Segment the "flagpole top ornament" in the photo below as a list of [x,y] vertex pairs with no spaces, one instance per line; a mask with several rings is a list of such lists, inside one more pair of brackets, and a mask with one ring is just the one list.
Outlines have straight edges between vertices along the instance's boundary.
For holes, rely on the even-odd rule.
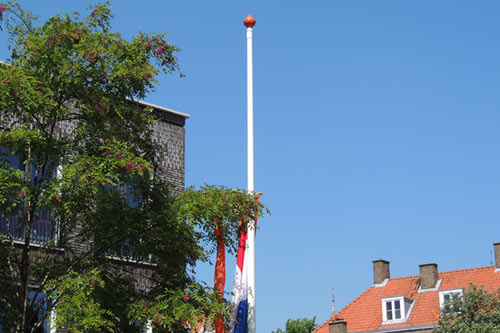
[[244,20],[243,22],[246,27],[249,28],[253,28],[255,26],[256,22],[256,20],[249,14]]

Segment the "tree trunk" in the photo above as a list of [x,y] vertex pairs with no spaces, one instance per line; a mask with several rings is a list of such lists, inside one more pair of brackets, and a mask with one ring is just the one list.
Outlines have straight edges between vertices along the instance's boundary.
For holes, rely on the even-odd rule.
[[[20,328],[20,332],[25,332],[27,323],[28,297],[29,292],[28,288],[29,282],[30,254],[31,231],[33,216],[33,203],[31,198],[25,193],[27,202],[26,209],[26,213],[25,220],[26,218],[25,233],[25,240],[22,252],[20,273],[22,294],[22,310]],[[29,183],[31,179],[31,165],[32,163],[31,148],[28,148],[28,152],[26,160],[25,177],[25,182]]]

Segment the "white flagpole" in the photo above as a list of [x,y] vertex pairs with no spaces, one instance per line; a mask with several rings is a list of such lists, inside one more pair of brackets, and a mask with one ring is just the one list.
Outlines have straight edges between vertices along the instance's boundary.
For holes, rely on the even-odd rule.
[[[244,19],[244,23],[247,33],[247,173],[247,189],[249,193],[254,193],[254,153],[253,118],[253,60],[252,37],[252,31],[256,21],[250,14]],[[247,242],[248,246],[247,250],[248,270],[248,326],[248,333],[256,333],[256,304],[255,271],[255,229],[248,231],[248,237]]]

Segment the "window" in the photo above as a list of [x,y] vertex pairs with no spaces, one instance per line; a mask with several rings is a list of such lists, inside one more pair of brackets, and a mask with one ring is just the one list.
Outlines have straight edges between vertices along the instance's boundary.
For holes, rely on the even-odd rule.
[[[50,214],[48,211],[40,209],[36,213],[35,221],[33,223],[31,233],[31,244],[46,244],[48,241],[56,239],[56,229],[50,220]],[[10,234],[15,241],[24,241],[25,237],[25,220],[18,215],[14,215],[12,216],[8,216],[7,221],[4,220],[0,221],[0,233],[6,235]]]
[[411,311],[414,302],[410,299],[403,296],[382,299],[382,303],[383,323],[389,323],[400,322],[405,321],[408,317]]
[[393,300],[391,301],[387,301],[386,304],[386,312],[387,320],[400,319],[401,319],[401,301],[399,300]]
[[459,288],[461,289],[456,289],[441,291],[439,293],[439,298],[440,306],[441,310],[444,307],[445,303],[453,300],[454,298],[463,296],[463,289]]
[[[44,209],[37,209],[35,212],[35,218],[31,230],[31,244],[45,244],[51,240],[56,240],[57,230],[56,225],[50,218],[50,212]],[[0,218],[0,234],[9,235],[16,241],[24,241],[26,228],[25,224],[25,220],[22,214],[14,212],[9,214],[6,218]],[[5,168],[11,168],[26,173],[26,168],[21,157],[11,154],[5,147],[0,147],[0,167]],[[33,180],[34,174],[33,170],[31,177]]]
[[118,192],[126,199],[128,204],[130,208],[137,208],[140,202],[137,199],[133,197],[133,193],[134,189],[133,185],[129,184],[122,180],[119,180],[117,187],[118,188]]
[[[40,293],[33,290],[30,291],[28,296],[32,304],[28,310],[28,319],[30,325],[35,325],[41,318],[42,312],[47,310],[48,301],[46,299],[47,296],[44,292]],[[45,319],[40,327],[35,330],[36,333],[47,333],[48,324],[48,319]],[[32,301],[34,298],[34,302]]]
[[[147,245],[147,237],[146,239],[134,237],[134,233],[131,235],[127,235],[126,227],[119,236],[124,236],[115,247],[107,251],[107,256],[113,259],[124,260],[129,262],[144,263],[151,263],[153,259],[152,255],[149,253],[144,253],[144,245]],[[133,193],[136,188],[134,180],[119,179],[116,187],[107,186],[111,196],[115,195],[119,195],[121,196],[120,200],[124,210],[128,210],[132,219],[134,215],[140,218],[141,198]],[[109,240],[118,235],[115,231],[115,233],[109,236]]]
[[[42,292],[31,290],[28,294],[28,303],[27,314],[28,326],[25,331],[30,331],[42,318],[42,312],[46,312],[48,305],[51,301],[46,299],[46,294]],[[55,312],[51,312],[48,317],[43,320],[42,324],[38,328],[33,331],[36,333],[55,333],[55,326],[51,323],[55,323]],[[4,331],[1,324],[0,326],[0,333]],[[0,311],[0,317],[1,319],[3,314]],[[9,328],[8,332],[12,331]]]

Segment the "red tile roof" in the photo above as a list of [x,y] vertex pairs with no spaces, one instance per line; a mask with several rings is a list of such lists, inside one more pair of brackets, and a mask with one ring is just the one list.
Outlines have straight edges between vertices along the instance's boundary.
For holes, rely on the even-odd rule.
[[[439,296],[439,291],[462,288],[467,288],[470,283],[483,286],[488,290],[497,290],[500,286],[500,272],[495,272],[495,266],[487,266],[478,268],[458,270],[439,273],[438,277],[441,281],[438,289],[419,292],[419,276],[414,276],[388,279],[384,286],[373,286],[369,288],[341,310],[315,329],[313,333],[329,333],[329,323],[337,319],[342,319],[347,322],[347,332],[359,332],[384,328],[418,326],[438,323],[440,311]],[[382,298],[404,296],[415,301],[408,319],[404,322],[388,324],[383,324],[382,313]]]

